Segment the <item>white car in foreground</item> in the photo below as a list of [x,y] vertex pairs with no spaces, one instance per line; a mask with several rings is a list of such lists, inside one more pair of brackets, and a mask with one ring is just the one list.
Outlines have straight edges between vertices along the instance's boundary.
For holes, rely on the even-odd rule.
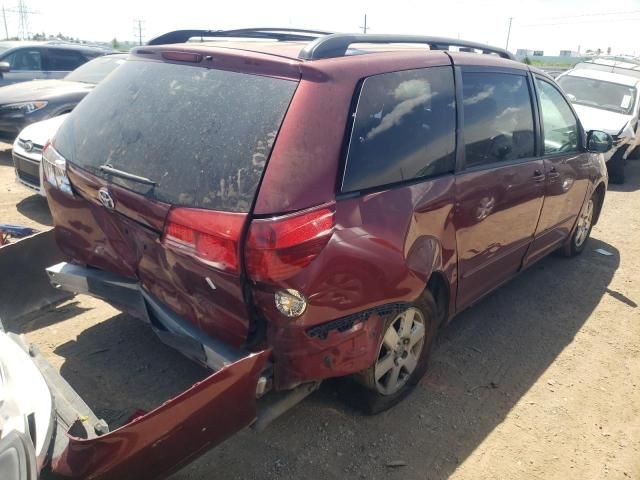
[[48,455],[55,426],[53,414],[53,399],[46,381],[31,358],[26,345],[19,336],[4,332],[0,327],[0,476],[9,480],[36,480],[39,472]]
[[45,145],[53,136],[69,114],[65,114],[32,124],[22,130],[14,142],[12,153],[17,182],[37,192],[42,196],[46,196],[42,183],[42,168],[41,164],[42,152]]
[[614,147],[606,157],[610,181],[614,183],[624,183],[624,165],[627,158],[640,148],[640,134],[638,125],[640,116],[640,78],[621,74],[591,69],[576,68],[559,76],[556,80],[571,101],[586,131],[594,129],[600,130],[610,134],[614,140]]

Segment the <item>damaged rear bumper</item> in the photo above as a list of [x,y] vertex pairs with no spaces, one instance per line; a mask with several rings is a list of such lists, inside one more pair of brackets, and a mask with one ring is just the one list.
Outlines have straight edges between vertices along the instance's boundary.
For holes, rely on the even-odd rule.
[[46,268],[50,281],[54,286],[70,292],[87,294],[104,300],[122,309],[128,313],[149,323],[154,331],[163,342],[176,349],[189,358],[215,371],[246,357],[250,352],[233,347],[208,335],[167,308],[142,287],[139,282],[105,271],[63,262]]
[[[58,477],[84,479],[150,479],[164,476],[252,423],[256,417],[256,389],[260,376],[266,365],[270,354],[268,350],[250,354],[228,365],[153,410],[134,417],[125,425],[111,432],[106,424],[97,418],[88,406],[33,346],[27,345],[22,337],[0,332],[19,346],[38,369],[32,373],[31,381],[45,381],[50,392],[52,428],[48,428],[46,458],[38,458],[38,468],[48,468]],[[35,449],[27,444],[24,450],[33,463]],[[15,432],[29,440],[29,432]],[[6,438],[12,432],[5,428]],[[16,451],[13,441],[9,448]],[[35,444],[35,433],[30,436]],[[0,458],[6,452],[0,451]],[[13,453],[7,448],[7,454]],[[26,476],[30,480],[36,477]]]

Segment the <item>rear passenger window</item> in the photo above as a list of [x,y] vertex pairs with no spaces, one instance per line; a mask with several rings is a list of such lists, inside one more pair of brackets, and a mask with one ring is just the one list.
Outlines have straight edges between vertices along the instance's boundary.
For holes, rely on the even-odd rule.
[[554,87],[545,81],[535,80],[539,94],[541,114],[543,122],[544,138],[544,153],[546,154],[574,152],[578,150],[579,141],[577,121],[567,102],[561,93]]
[[465,150],[467,167],[519,159],[534,156],[534,148],[535,142],[531,99],[526,77],[512,74],[494,73],[463,72],[463,97]]
[[350,142],[342,188],[343,192],[360,190],[418,178],[437,175],[454,171],[455,125],[455,103],[453,73],[451,67],[433,67],[424,69],[389,73],[367,78],[364,82],[358,103]]
[[71,71],[83,64],[88,60],[80,53],[75,51],[69,50],[50,49],[46,52],[47,66],[47,70],[54,71]]

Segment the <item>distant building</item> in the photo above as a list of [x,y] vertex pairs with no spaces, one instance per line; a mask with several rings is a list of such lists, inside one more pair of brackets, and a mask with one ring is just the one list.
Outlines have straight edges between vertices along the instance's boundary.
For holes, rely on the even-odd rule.
[[580,52],[569,50],[560,50],[559,55],[559,56],[564,57],[578,57],[580,56]]
[[529,56],[533,56],[533,50],[527,49],[517,49],[516,53],[516,57],[521,58],[527,57]]
[[538,50],[534,50],[533,52],[533,56],[544,56],[544,51]]

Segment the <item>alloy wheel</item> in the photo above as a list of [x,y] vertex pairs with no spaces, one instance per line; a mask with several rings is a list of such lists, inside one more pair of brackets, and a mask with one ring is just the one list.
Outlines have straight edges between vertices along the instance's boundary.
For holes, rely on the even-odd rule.
[[589,234],[592,225],[594,209],[594,202],[591,198],[586,206],[586,207],[580,215],[578,221],[577,228],[574,241],[577,248],[580,248],[587,238]]
[[392,395],[398,392],[407,382],[409,378],[416,368],[424,347],[425,331],[425,320],[423,314],[416,307],[410,307],[395,317],[386,330],[374,369],[376,388],[382,395]]

